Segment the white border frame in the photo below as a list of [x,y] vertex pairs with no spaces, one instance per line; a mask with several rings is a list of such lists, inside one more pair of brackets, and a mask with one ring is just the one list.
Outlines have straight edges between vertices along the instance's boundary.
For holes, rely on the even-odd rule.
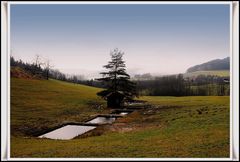
[[[139,161],[146,160],[152,161],[161,160],[169,161],[170,160],[183,160],[187,161],[198,160],[212,160],[210,161],[219,160],[233,160],[233,158],[239,159],[238,150],[239,152],[239,146],[233,145],[233,136],[236,143],[240,140],[236,133],[240,134],[238,130],[235,130],[234,136],[232,134],[236,126],[235,126],[233,130],[233,123],[236,124],[236,121],[239,121],[238,116],[235,109],[233,115],[233,106],[237,107],[239,105],[238,100],[239,92],[233,89],[233,86],[239,88],[238,81],[239,77],[239,70],[237,66],[239,62],[238,63],[238,59],[233,60],[234,56],[236,58],[240,57],[237,55],[239,50],[237,46],[239,42],[239,37],[233,34],[233,32],[239,32],[238,26],[237,28],[238,23],[237,22],[233,28],[233,2],[217,2],[213,1],[207,2],[151,2],[118,2],[120,1],[115,2],[109,1],[111,2],[102,1],[104,2],[52,2],[54,1],[46,2],[23,2],[7,2],[7,9],[6,20],[7,22],[6,27],[7,35],[2,34],[2,39],[7,40],[6,46],[3,44],[8,49],[4,50],[3,48],[1,53],[7,53],[6,57],[5,54],[2,60],[6,60],[7,58],[7,66],[6,64],[7,69],[2,68],[2,74],[7,77],[5,81],[1,76],[2,83],[7,86],[3,89],[7,91],[7,95],[4,99],[8,97],[6,104],[8,109],[5,109],[5,115],[8,115],[6,120],[8,125],[6,129],[8,133],[4,137],[8,139],[5,147],[1,148],[7,148],[7,157],[1,159],[10,160],[19,160],[23,161],[30,160],[54,160],[52,161],[61,160],[72,160],[70,161],[79,160],[98,160],[102,161],[117,160],[131,160],[135,161],[135,160]],[[229,4],[230,6],[230,66],[230,73],[231,71],[230,78],[231,82],[230,83],[230,118],[230,158],[11,158],[10,155],[10,70],[9,72],[10,66],[10,8],[10,4],[19,4],[17,5],[26,4]],[[238,18],[238,14],[239,10],[238,5],[239,5],[237,1],[237,6],[238,10],[235,14],[234,22],[236,22]],[[233,157],[233,146],[235,151]],[[4,9],[1,9],[3,16]],[[2,103],[2,107],[4,107],[4,103]],[[2,61],[2,66],[5,63]],[[3,90],[2,92],[2,97],[3,96]],[[4,111],[2,115],[3,118]],[[4,22],[4,19],[1,20]],[[232,118],[234,115],[234,119]]]
[[231,112],[232,118],[232,126],[231,124],[232,130],[232,148],[233,160],[239,160],[239,2],[237,1],[233,1],[232,8],[232,29],[232,45],[231,43],[232,51],[232,63],[233,67],[231,76],[232,82],[232,87],[231,85],[232,93],[232,99],[230,103],[232,104],[232,114]]
[[[5,134],[1,133],[1,157],[2,159],[6,159],[7,157],[7,150],[8,150],[7,146],[8,138],[7,134],[8,122],[8,112],[7,114],[8,103],[7,105],[8,96],[7,91],[8,93],[7,85],[8,87],[8,81],[6,75],[8,78],[7,70],[7,66],[6,64],[8,60],[7,57],[8,53],[7,48],[8,44],[7,43],[7,33],[8,29],[7,22],[7,4],[5,3],[1,3],[1,41],[1,62],[1,132],[6,132],[4,133]],[[3,76],[5,76],[6,77],[2,77]]]

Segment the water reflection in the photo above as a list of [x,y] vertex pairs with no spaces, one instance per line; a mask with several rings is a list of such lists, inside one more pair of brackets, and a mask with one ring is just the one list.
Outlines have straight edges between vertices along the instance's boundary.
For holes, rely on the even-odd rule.
[[121,112],[120,115],[124,115],[123,116],[128,114],[128,112]]
[[117,119],[114,117],[98,117],[94,118],[94,119],[87,122],[87,123],[92,124],[109,124],[115,121]]
[[72,125],[69,125],[65,126],[50,132],[43,135],[39,136],[39,138],[44,138],[55,139],[68,140],[73,138],[77,136],[85,133],[96,128],[95,126],[86,126]]

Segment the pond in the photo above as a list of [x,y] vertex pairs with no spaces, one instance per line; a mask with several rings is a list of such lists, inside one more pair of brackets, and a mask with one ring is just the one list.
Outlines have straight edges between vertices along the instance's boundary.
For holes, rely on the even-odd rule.
[[67,125],[62,127],[45,134],[42,135],[38,137],[41,138],[45,138],[54,139],[67,140],[72,139],[77,136],[85,133],[96,128],[95,126],[90,126],[74,125]]
[[116,119],[116,117],[97,117],[93,119],[87,122],[87,123],[92,124],[108,124],[113,123]]

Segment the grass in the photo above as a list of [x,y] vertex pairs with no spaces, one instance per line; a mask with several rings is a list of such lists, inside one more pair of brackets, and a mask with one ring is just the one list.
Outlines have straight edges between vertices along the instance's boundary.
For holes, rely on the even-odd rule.
[[81,122],[89,118],[89,116],[97,113],[108,112],[104,105],[106,104],[95,95],[100,89],[87,86],[81,85],[72,84],[55,80],[35,80],[23,79],[11,78],[11,129],[12,135],[31,136],[35,134],[41,133],[42,131],[47,129],[69,121]]
[[[30,127],[34,125],[33,130],[37,127],[51,127],[47,124],[56,122],[60,123],[66,120],[81,121],[91,114],[98,113],[107,112],[107,109],[92,109],[89,101],[100,102],[95,94],[99,89],[52,80],[48,81],[41,80],[33,80],[11,79],[11,157],[96,157],[116,157],[125,158],[148,157],[148,158],[161,157],[229,157],[229,96],[168,97],[152,96],[145,96],[139,99],[148,101],[152,106],[145,109],[136,111],[124,117],[119,119],[111,125],[100,126],[95,130],[84,137],[80,137],[70,140],[61,140],[39,139],[27,134],[27,129],[19,129],[23,125]],[[44,118],[45,122],[40,122],[39,117]],[[34,121],[34,124],[29,124]]]
[[229,70],[214,70],[216,71],[212,70],[214,71],[198,71],[189,73],[185,73],[184,76],[185,77],[195,77],[199,75],[213,75],[223,77],[229,77],[230,75],[230,74]]

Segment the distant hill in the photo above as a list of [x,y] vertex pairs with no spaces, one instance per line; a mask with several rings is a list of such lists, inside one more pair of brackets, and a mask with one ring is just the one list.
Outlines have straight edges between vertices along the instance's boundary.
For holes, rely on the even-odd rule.
[[190,73],[200,71],[207,71],[222,70],[230,70],[230,59],[228,56],[227,58],[221,59],[212,60],[208,62],[194,66],[187,69],[187,73]]

